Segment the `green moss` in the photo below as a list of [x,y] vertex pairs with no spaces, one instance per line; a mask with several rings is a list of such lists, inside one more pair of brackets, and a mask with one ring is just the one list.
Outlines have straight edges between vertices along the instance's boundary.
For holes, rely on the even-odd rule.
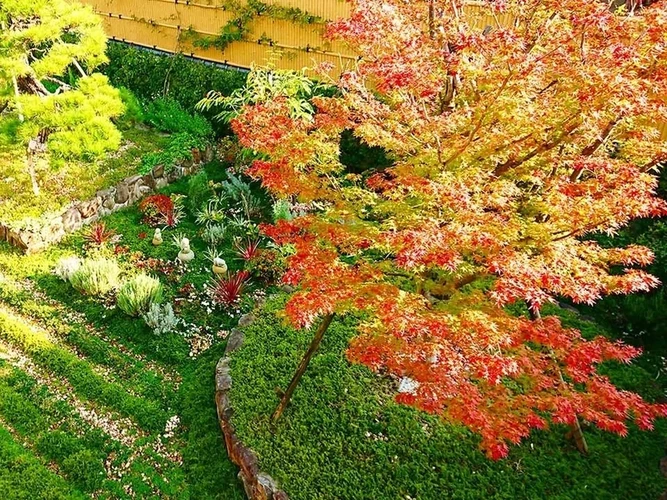
[[[660,421],[654,433],[641,432],[633,428],[626,440],[591,428],[584,429],[592,453],[587,457],[580,455],[565,437],[566,429],[556,425],[548,432],[535,432],[519,446],[513,447],[508,458],[497,462],[489,461],[478,449],[478,438],[462,427],[446,424],[434,417],[395,403],[392,397],[393,389],[388,381],[373,374],[364,367],[347,363],[345,352],[349,338],[355,334],[353,322],[346,320],[333,323],[285,413],[274,428],[268,420],[278,402],[275,387],[285,388],[310,340],[311,333],[284,327],[275,312],[281,302],[276,302],[250,327],[245,329],[246,343],[232,357],[233,384],[231,397],[234,408],[233,423],[242,439],[258,453],[262,469],[275,476],[293,499],[330,498],[419,498],[428,499],[517,498],[604,499],[658,497],[667,485],[658,468],[658,463],[664,452],[667,425]],[[627,376],[632,389],[647,389],[647,378],[634,375],[623,367],[614,367],[619,376]]]
[[0,490],[6,500],[71,500],[87,498],[82,493],[69,484],[61,477],[52,472],[31,453],[14,441],[10,433],[0,426]]

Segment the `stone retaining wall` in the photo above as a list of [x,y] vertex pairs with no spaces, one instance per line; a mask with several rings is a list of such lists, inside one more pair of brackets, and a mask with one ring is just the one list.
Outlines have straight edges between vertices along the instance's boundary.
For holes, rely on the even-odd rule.
[[[230,373],[230,354],[244,343],[244,335],[241,329],[235,328],[230,334],[224,355],[217,364],[215,377],[216,389],[215,397],[219,421],[224,437],[228,455],[233,462],[240,468],[239,475],[244,487],[247,497],[251,500],[289,500],[288,495],[278,487],[276,481],[267,474],[260,471],[256,454],[249,448],[241,442],[231,424],[231,418],[233,411],[230,401],[229,394],[232,384],[232,379]],[[242,317],[239,322],[239,326],[246,326],[254,322],[254,317],[251,313]]]
[[114,187],[98,191],[94,197],[86,201],[76,202],[67,207],[59,214],[45,221],[40,227],[23,230],[16,230],[0,222],[0,241],[5,241],[27,253],[33,253],[44,249],[50,245],[58,242],[68,234],[74,232],[108,214],[134,204],[145,196],[184,176],[192,173],[204,163],[212,161],[214,154],[213,148],[209,147],[204,151],[193,150],[193,158],[179,162],[168,173],[163,165],[156,166],[152,171],[145,175],[134,175],[123,180]]

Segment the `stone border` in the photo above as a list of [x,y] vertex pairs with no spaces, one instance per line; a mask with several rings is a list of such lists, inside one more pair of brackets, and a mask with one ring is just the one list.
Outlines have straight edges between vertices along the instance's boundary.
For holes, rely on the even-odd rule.
[[[241,329],[233,328],[227,342],[225,353],[216,366],[215,380],[216,388],[215,397],[219,423],[224,436],[227,452],[230,458],[240,469],[238,476],[242,481],[247,497],[251,500],[289,500],[288,495],[278,487],[277,482],[269,475],[260,471],[256,454],[239,440],[231,423],[231,417],[233,413],[229,395],[232,384],[231,372],[229,364],[231,354],[243,344],[245,337]],[[247,314],[239,319],[239,327],[248,326],[254,322],[255,318],[253,314]]]
[[0,241],[5,241],[27,254],[38,252],[61,240],[68,234],[74,232],[108,214],[134,204],[145,196],[199,169],[202,164],[212,161],[214,157],[214,149],[209,145],[204,151],[192,150],[193,159],[179,161],[168,173],[163,165],[156,166],[146,175],[136,175],[125,178],[114,187],[98,191],[93,198],[86,201],[75,202],[58,214],[45,221],[40,227],[21,230],[16,230],[0,221]]

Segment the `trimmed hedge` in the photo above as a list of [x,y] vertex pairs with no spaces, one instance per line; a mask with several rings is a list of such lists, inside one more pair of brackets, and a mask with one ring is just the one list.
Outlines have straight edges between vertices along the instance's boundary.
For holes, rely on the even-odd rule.
[[179,55],[162,54],[118,42],[109,42],[107,52],[110,61],[103,71],[115,87],[125,87],[131,90],[142,100],[151,101],[161,97],[169,97],[177,101],[188,111],[193,111],[196,103],[212,89],[228,95],[234,90],[243,86],[246,80],[246,73],[236,70],[224,69]]

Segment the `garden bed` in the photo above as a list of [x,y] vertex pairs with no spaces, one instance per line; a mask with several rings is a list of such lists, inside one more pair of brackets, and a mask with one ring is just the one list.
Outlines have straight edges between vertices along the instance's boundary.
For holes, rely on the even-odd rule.
[[[330,498],[411,498],[430,499],[453,498],[638,498],[657,499],[667,485],[659,467],[667,434],[667,423],[659,421],[654,432],[645,434],[632,427],[626,439],[590,428],[584,428],[591,454],[583,457],[566,437],[567,428],[558,425],[545,432],[536,432],[521,445],[513,447],[507,460],[489,461],[478,448],[478,438],[462,427],[446,424],[434,417],[394,402],[395,384],[358,365],[350,365],[344,356],[348,341],[354,333],[354,319],[334,321],[287,409],[277,425],[271,426],[269,419],[278,402],[275,387],[285,388],[310,340],[311,333],[286,327],[279,316],[282,299],[271,301],[253,325],[244,329],[244,345],[232,354],[230,366],[233,382],[229,397],[234,411],[231,420],[239,439],[258,455],[260,469],[273,477],[292,499]],[[648,372],[636,366],[610,365],[603,368],[621,388],[638,391],[651,400],[661,397],[663,390]],[[563,317],[564,322],[589,334],[599,331],[599,327],[563,310],[551,310]]]
[[[107,241],[99,248],[90,240],[91,230],[83,229],[41,253],[24,255],[5,244],[0,244],[0,425],[10,435],[14,444],[7,443],[9,470],[17,470],[22,459],[52,471],[54,479],[45,484],[41,498],[73,498],[84,495],[117,498],[205,498],[238,499],[244,497],[235,466],[227,458],[216,415],[214,378],[215,367],[225,348],[227,334],[243,313],[249,311],[262,290],[259,286],[233,307],[221,307],[207,301],[207,287],[213,284],[211,265],[203,256],[209,244],[202,239],[204,229],[196,221],[199,205],[187,206],[174,228],[163,228],[164,244],[152,245],[152,230],[138,206],[131,206],[102,218]],[[160,278],[165,302],[172,303],[179,319],[177,330],[156,335],[141,317],[130,317],[116,306],[114,294],[102,297],[85,296],[52,272],[62,257],[99,255],[119,260],[128,280],[139,268]],[[245,265],[234,247],[232,230],[216,244],[232,272]],[[179,249],[170,243],[173,235],[188,236],[196,259],[185,267],[175,262]],[[192,177],[176,181],[159,192],[176,200],[179,195],[196,194]],[[207,164],[199,177],[214,183],[227,179],[223,164]],[[11,483],[18,495],[30,496],[28,475],[23,490],[21,482]],[[207,181],[198,186],[208,190]]]

